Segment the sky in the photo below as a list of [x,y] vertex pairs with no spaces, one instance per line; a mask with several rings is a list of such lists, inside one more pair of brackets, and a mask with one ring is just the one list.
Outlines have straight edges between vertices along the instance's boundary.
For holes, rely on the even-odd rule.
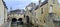
[[[11,6],[12,8],[12,10],[19,9],[24,9],[29,3],[33,2],[37,4],[38,4],[38,1],[40,0],[4,0],[8,8],[9,11]],[[43,2],[44,0],[41,1]],[[59,1],[60,3],[60,0]]]

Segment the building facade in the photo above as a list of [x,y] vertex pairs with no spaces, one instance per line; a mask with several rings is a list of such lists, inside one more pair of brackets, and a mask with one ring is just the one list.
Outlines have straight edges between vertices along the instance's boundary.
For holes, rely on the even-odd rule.
[[10,20],[10,21],[14,22],[12,21],[16,21],[16,22],[20,20],[24,22],[25,21],[24,18],[24,14],[25,10],[21,9],[23,10],[18,9],[17,10],[13,10],[8,13],[8,17]]
[[0,26],[2,26],[7,20],[6,21],[7,17],[7,7],[4,1],[2,0],[0,0]]
[[[56,26],[59,25],[60,19],[60,13],[59,9],[60,11],[59,7],[58,0],[46,0],[42,2],[40,1],[42,0],[39,0],[39,4],[37,9],[33,12],[35,12],[36,22],[36,24],[40,27],[60,27],[60,26]],[[55,24],[55,22],[56,22],[56,23]]]
[[[32,23],[32,16],[33,12],[32,14],[34,7],[35,5],[36,7],[36,4],[32,2],[26,6],[26,8],[25,17],[26,19],[27,21],[26,22]],[[26,16],[30,17],[28,18],[27,18]],[[29,20],[28,22],[28,19],[30,19]]]

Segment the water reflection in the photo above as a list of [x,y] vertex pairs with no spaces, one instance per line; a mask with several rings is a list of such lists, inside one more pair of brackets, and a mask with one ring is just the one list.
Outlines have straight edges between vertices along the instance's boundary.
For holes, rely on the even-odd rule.
[[25,24],[21,25],[17,24],[11,24],[11,27],[27,27],[27,25]]
[[19,24],[14,23],[10,25],[12,26],[10,27],[32,27],[32,25],[28,24],[21,24],[17,23]]

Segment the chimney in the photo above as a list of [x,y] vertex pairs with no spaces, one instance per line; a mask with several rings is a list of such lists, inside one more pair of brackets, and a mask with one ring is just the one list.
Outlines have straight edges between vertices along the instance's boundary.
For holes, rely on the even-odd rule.
[[39,0],[39,5],[41,5],[41,0]]

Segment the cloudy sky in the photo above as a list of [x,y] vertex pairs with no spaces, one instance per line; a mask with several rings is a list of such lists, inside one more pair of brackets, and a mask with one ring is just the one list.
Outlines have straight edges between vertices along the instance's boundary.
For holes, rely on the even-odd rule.
[[[9,10],[11,6],[13,10],[18,9],[16,8],[23,9],[30,3],[33,2],[37,4],[38,4],[38,1],[40,0],[3,0],[5,1],[8,8]],[[45,0],[41,0],[43,1]],[[60,2],[60,1],[59,0],[59,2]]]

